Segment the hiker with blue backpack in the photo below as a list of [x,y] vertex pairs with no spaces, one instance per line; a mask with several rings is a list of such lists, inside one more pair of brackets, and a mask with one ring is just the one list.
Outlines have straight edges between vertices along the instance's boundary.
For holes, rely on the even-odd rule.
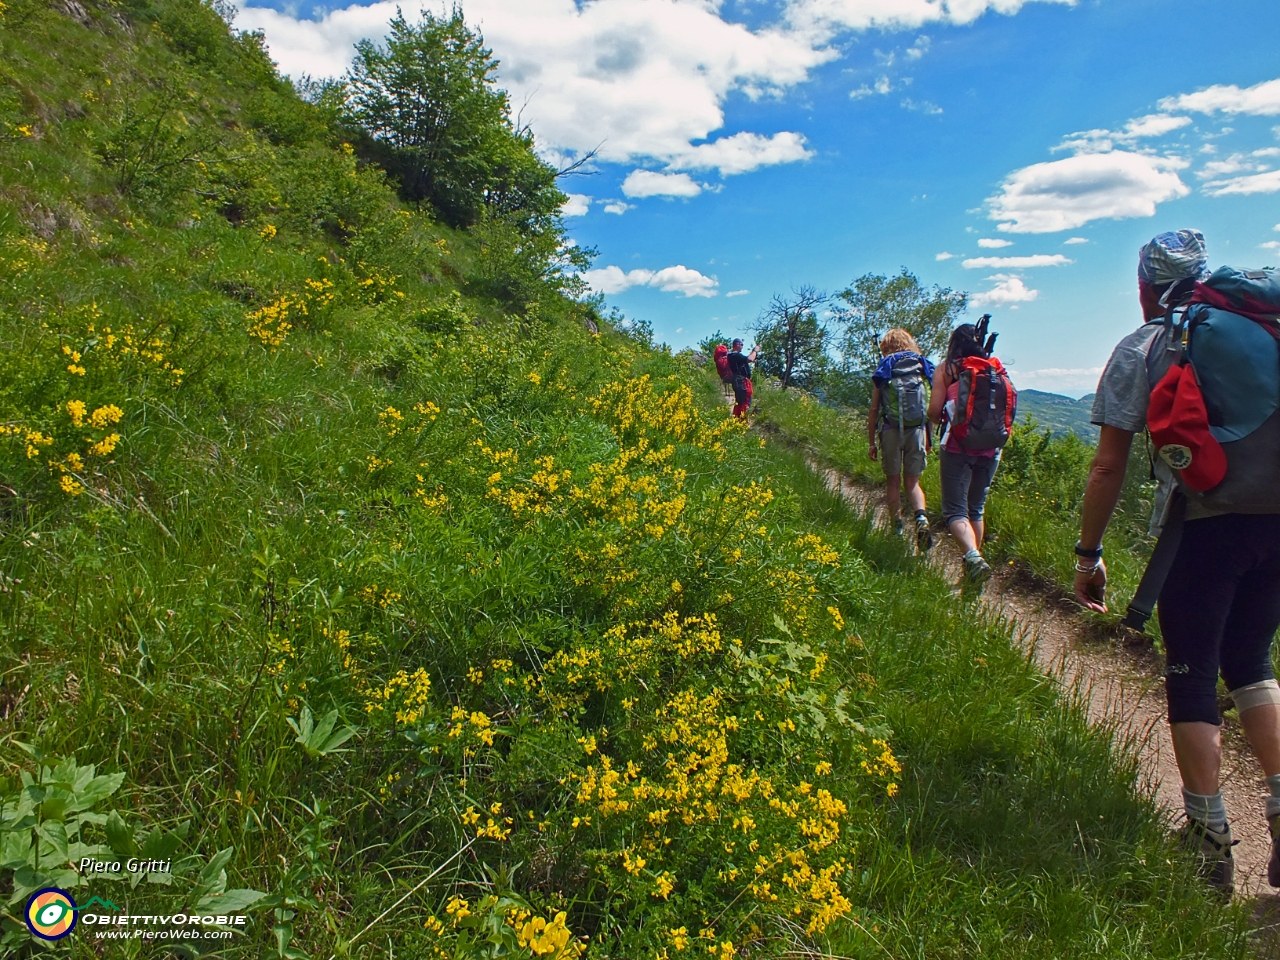
[[1138,277],[1144,324],[1118,344],[1101,376],[1091,416],[1101,432],[1083,501],[1080,539],[1076,546],[1075,598],[1086,608],[1105,613],[1106,568],[1103,559],[1103,535],[1120,498],[1134,435],[1149,429],[1158,486],[1151,530],[1160,537],[1124,623],[1140,631],[1157,603],[1167,665],[1165,677],[1171,737],[1181,777],[1186,818],[1181,838],[1199,857],[1203,877],[1228,897],[1234,888],[1233,837],[1220,789],[1221,743],[1217,682],[1221,674],[1267,781],[1265,812],[1272,839],[1267,881],[1280,888],[1280,687],[1273,672],[1270,651],[1280,614],[1280,271],[1221,268],[1210,274],[1203,235],[1195,230],[1160,234],[1140,249]]
[[997,334],[988,334],[990,315],[984,315],[978,324],[960,324],[952,333],[945,362],[936,368],[928,415],[942,430],[940,469],[944,521],[963,551],[964,583],[978,588],[991,577],[993,570],[981,553],[985,530],[985,504],[999,463],[1001,451],[1011,437],[1018,395],[1002,363],[992,354]]
[[914,517],[916,541],[921,552],[931,549],[932,541],[924,493],[919,480],[925,469],[929,444],[928,405],[934,366],[921,352],[913,336],[904,329],[896,328],[887,332],[880,341],[881,360],[872,377],[872,398],[867,427],[870,460],[879,460],[886,479],[887,508],[899,536],[905,531],[901,511],[901,493],[904,486]]

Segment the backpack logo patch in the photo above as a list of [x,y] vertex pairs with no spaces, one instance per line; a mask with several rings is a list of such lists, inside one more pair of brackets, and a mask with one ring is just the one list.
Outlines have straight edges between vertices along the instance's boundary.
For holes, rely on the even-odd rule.
[[1176,444],[1166,444],[1160,448],[1159,455],[1172,469],[1181,471],[1187,469],[1192,464],[1193,458],[1190,448],[1184,445]]

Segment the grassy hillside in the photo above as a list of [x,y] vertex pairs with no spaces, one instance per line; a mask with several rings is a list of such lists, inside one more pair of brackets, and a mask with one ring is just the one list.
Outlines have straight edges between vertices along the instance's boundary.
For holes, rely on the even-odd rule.
[[[1244,957],[1244,912],[1212,903],[1167,840],[1153,805],[1134,791],[1135,763],[1026,663],[1004,624],[982,616],[823,487],[797,455],[741,432],[702,373],[604,325],[538,245],[500,218],[451,231],[425,206],[403,206],[378,166],[362,162],[338,107],[306,104],[274,72],[255,37],[233,37],[212,9],[190,0],[58,4],[5,0],[0,25],[0,885],[4,955],[45,955],[21,923],[27,895],[46,884],[112,900],[133,915],[194,911],[251,916],[228,942],[183,941],[174,952],[225,957],[632,957],[805,955],[1041,958]],[[171,859],[173,874],[81,876],[71,867],[83,857]],[[141,941],[105,945],[84,925],[59,950],[74,957],[141,955]]]
[[1039,427],[1047,429],[1056,436],[1064,436],[1070,431],[1086,442],[1097,444],[1098,428],[1090,422],[1093,395],[1075,399],[1056,394],[1030,389],[1021,389],[1018,393],[1018,412],[1020,417],[1033,420]]

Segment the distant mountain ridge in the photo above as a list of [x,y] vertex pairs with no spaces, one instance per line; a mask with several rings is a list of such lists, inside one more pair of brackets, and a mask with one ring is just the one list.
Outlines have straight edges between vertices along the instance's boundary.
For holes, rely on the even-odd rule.
[[1040,428],[1049,428],[1056,436],[1073,432],[1087,443],[1096,444],[1098,437],[1098,428],[1089,422],[1095,395],[1091,394],[1077,400],[1062,395],[1031,389],[1020,389],[1018,393],[1018,412],[1020,421],[1025,422],[1031,417]]

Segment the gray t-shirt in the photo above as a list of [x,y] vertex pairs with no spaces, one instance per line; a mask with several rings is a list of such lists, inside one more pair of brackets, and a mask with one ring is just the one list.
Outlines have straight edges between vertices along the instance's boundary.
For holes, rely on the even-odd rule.
[[[1162,320],[1145,324],[1118,344],[1108,362],[1100,379],[1091,414],[1092,424],[1111,426],[1133,433],[1143,432],[1147,426],[1147,411],[1151,392],[1178,356],[1178,344],[1171,344]],[[1166,519],[1172,493],[1176,487],[1174,475],[1162,458],[1155,457],[1154,469],[1158,484],[1149,531],[1154,536],[1158,535]],[[1193,519],[1216,515],[1193,502],[1188,502],[1187,519]]]

